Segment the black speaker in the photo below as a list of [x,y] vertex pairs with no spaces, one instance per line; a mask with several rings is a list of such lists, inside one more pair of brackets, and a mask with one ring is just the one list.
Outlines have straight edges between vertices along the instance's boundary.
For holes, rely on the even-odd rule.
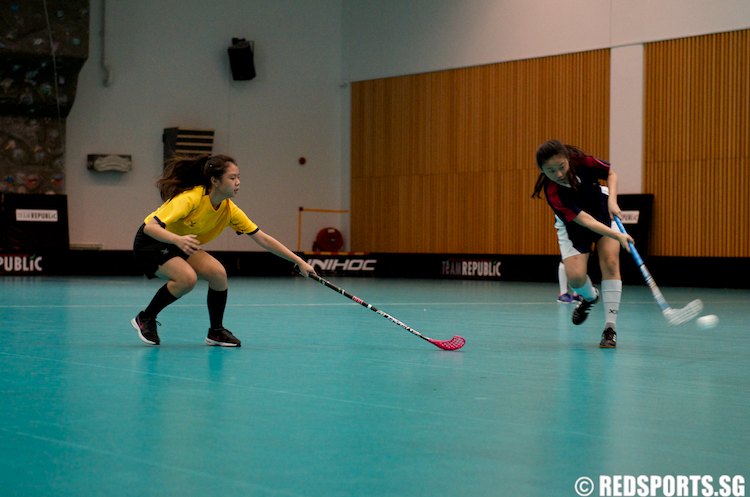
[[232,43],[228,49],[229,60],[233,79],[238,81],[251,80],[256,77],[256,71],[254,65],[254,43],[241,38],[232,38]]

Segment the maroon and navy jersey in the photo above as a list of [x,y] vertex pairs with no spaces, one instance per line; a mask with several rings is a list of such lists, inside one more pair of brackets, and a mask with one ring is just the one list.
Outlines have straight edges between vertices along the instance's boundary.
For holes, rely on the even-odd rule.
[[608,196],[602,190],[600,182],[608,177],[610,166],[608,162],[589,156],[580,156],[570,158],[571,168],[579,180],[579,184],[576,189],[558,184],[550,180],[545,181],[544,190],[547,201],[552,208],[557,217],[565,223],[567,235],[575,248],[582,253],[590,252],[592,243],[597,242],[602,236],[574,222],[580,212],[584,211],[608,227],[611,223],[607,204]]
[[602,191],[599,181],[606,181],[610,168],[610,163],[591,156],[577,156],[570,158],[569,163],[573,172],[579,180],[579,184],[576,189],[558,184],[550,180],[545,181],[544,190],[547,201],[557,216],[569,226],[582,210],[606,225],[610,224],[609,214],[607,206],[607,196]]

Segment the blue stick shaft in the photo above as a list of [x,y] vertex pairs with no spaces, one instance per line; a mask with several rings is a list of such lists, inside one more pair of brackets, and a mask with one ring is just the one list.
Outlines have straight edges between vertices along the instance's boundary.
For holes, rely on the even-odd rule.
[[[629,242],[629,246],[631,254],[639,269],[646,283],[650,289],[657,303],[662,310],[663,311],[670,310],[670,306],[656,284],[654,279],[648,270],[640,255],[632,242]],[[619,217],[615,216],[614,219],[621,233],[625,234],[627,233]]]

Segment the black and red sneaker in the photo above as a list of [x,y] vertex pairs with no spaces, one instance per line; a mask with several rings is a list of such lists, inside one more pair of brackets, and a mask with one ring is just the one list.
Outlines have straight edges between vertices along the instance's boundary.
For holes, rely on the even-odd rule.
[[241,347],[241,341],[234,336],[230,331],[223,327],[219,327],[217,328],[209,328],[205,343],[212,346],[233,347]]
[[131,320],[131,324],[138,333],[139,338],[144,342],[151,345],[159,345],[160,341],[157,330],[158,321],[153,317],[146,316],[142,310],[136,317]]

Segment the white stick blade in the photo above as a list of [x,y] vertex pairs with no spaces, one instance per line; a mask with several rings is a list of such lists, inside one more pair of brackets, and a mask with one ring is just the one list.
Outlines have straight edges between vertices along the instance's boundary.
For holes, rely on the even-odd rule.
[[696,318],[703,310],[703,303],[699,298],[690,302],[685,306],[683,308],[677,309],[670,308],[663,311],[663,314],[670,325],[675,326],[683,324]]

